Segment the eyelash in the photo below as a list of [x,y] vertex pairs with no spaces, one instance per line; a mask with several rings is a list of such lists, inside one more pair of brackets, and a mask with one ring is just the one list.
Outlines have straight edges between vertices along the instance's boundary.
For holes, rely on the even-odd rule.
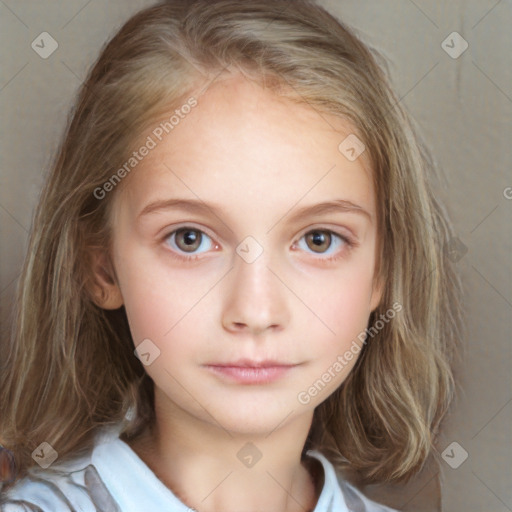
[[[323,228],[314,228],[306,232],[299,238],[297,242],[294,242],[294,246],[308,234],[317,232],[326,233],[332,236],[338,237],[345,244],[345,248],[337,252],[334,256],[326,257],[322,257],[314,258],[322,262],[328,262],[335,261],[345,256],[347,252],[349,252],[359,244],[356,241],[347,235],[339,233],[329,229]],[[180,230],[187,230],[194,231],[211,239],[214,245],[218,246],[208,234],[201,230],[192,226],[182,226],[168,233],[163,237],[163,241],[165,242]],[[196,254],[190,253],[189,257],[178,253],[174,248],[169,251],[171,256],[181,261],[189,262],[194,261],[200,258],[202,253]]]

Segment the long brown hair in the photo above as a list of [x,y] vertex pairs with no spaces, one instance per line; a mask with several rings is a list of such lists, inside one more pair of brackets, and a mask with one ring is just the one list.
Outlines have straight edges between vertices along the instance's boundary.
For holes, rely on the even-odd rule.
[[136,357],[124,308],[107,312],[96,305],[92,296],[91,248],[110,248],[110,209],[117,189],[99,199],[94,191],[105,184],[128,158],[138,134],[221,72],[240,72],[278,94],[287,94],[295,101],[308,103],[320,111],[337,115],[352,123],[368,149],[378,203],[379,271],[386,288],[380,305],[370,318],[370,325],[397,302],[403,310],[367,341],[355,366],[341,387],[316,409],[306,447],[322,449],[340,467],[354,468],[368,482],[405,480],[420,469],[434,446],[435,434],[454,394],[454,381],[450,367],[460,330],[460,285],[453,265],[444,249],[452,235],[447,218],[435,195],[436,170],[412,123],[389,84],[379,55],[361,42],[353,32],[313,2],[278,0],[171,0],[139,12],[126,23],[103,50],[81,88],[53,167],[44,186],[33,221],[27,254],[18,286],[12,334],[1,376],[0,442],[14,453],[20,479],[34,463],[30,453],[44,440],[56,449],[61,460],[89,449],[98,428],[123,421],[129,409],[135,412],[124,424],[123,435],[134,439],[154,417],[153,383]]

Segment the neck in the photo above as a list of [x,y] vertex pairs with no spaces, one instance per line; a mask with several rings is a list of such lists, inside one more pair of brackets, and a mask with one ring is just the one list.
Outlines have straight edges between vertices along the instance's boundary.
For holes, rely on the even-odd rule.
[[208,423],[192,418],[179,408],[169,413],[158,413],[157,397],[155,397],[156,423],[137,439],[128,443],[155,474],[184,504],[201,512],[212,512],[220,510],[227,512],[255,512],[263,510],[286,512],[304,512],[313,510],[318,498],[320,483],[317,478],[316,485],[312,474],[318,473],[319,462],[312,459],[301,461],[301,454],[312,420],[312,415],[306,418],[300,417],[282,427],[266,433],[229,432],[213,421]]

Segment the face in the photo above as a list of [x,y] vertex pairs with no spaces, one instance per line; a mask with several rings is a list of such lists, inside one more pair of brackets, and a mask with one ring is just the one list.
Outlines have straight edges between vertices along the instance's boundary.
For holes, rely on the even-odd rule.
[[116,193],[112,221],[114,227],[112,261],[134,341],[149,363],[145,369],[154,381],[157,399],[167,412],[179,412],[196,421],[220,425],[232,431],[250,433],[269,431],[283,421],[310,414],[344,381],[358,357],[343,357],[367,326],[369,315],[379,302],[382,293],[374,281],[377,236],[375,195],[365,153],[350,162],[337,147],[354,130],[340,119],[278,97],[239,76],[213,83],[188,115],[163,139],[143,158]]

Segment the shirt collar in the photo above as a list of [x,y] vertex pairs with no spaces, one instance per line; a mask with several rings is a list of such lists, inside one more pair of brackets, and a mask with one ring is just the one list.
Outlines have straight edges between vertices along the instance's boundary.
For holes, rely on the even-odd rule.
[[[119,438],[119,431],[108,431],[106,435],[100,436],[92,453],[92,463],[96,468],[103,482],[123,512],[140,512],[140,510],[163,510],[163,507],[170,512],[191,512],[191,509],[176,497],[173,492],[164,485],[138,455],[132,450],[130,446]],[[334,468],[327,458],[317,451],[309,450],[306,454],[316,459],[321,463],[324,474],[324,483],[316,506],[313,512],[349,512],[341,491]]]

